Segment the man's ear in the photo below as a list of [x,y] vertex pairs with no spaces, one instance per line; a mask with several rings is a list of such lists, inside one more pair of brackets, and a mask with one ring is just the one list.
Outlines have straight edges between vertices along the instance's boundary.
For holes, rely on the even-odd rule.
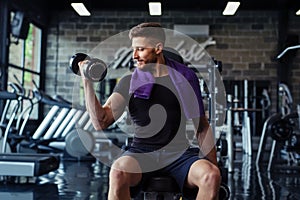
[[163,48],[163,44],[161,43],[157,43],[156,45],[155,52],[156,50],[156,54],[160,54],[162,52]]

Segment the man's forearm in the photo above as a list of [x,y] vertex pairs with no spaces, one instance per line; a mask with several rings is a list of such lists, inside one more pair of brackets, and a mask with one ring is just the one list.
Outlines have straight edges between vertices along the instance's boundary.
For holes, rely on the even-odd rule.
[[196,130],[197,130],[196,135],[201,152],[204,156],[212,162],[217,165],[217,160],[216,151],[215,140],[214,135],[210,126],[206,118],[204,117],[202,117],[198,120],[200,121],[197,120],[194,120],[195,124],[197,124],[197,121],[198,121],[198,126]]
[[96,96],[93,86],[93,82],[92,84],[90,81],[83,79],[83,85],[84,89],[85,99],[86,108],[90,116],[91,121],[93,125],[96,130],[102,130],[108,127],[108,121],[105,108],[103,108]]
[[206,158],[216,165],[217,166],[218,166],[216,152],[216,148],[215,147],[207,154]]
[[200,148],[201,151],[206,157],[208,159],[212,162],[217,165],[216,150],[215,144],[215,140],[212,133],[210,126],[209,128],[204,131],[203,131],[200,133],[198,133],[198,141]]

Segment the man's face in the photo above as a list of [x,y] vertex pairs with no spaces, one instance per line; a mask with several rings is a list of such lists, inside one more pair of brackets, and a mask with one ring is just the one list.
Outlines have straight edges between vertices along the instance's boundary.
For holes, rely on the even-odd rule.
[[156,62],[157,64],[157,55],[156,51],[155,46],[154,44],[151,44],[149,39],[144,37],[135,37],[133,38],[132,38],[133,58],[137,64],[137,68],[141,69],[142,70],[150,70],[152,66],[153,67]]

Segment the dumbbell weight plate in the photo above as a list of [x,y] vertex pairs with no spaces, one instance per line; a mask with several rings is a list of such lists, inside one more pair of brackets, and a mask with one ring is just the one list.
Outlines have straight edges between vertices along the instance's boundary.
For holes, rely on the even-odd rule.
[[71,131],[71,132],[67,134],[66,139],[65,137],[66,144],[65,149],[66,147],[66,152],[70,155],[77,158],[81,157],[86,156],[93,151],[94,147],[94,143],[95,141],[93,135],[89,132],[88,131],[78,128]]
[[223,139],[219,139],[217,142],[217,146],[219,151],[220,151],[220,155],[223,156],[227,156],[228,152],[228,145],[227,140]]
[[274,140],[281,141],[285,141],[290,138],[292,130],[291,129],[289,125],[287,120],[281,119],[275,122],[271,125],[271,136]]
[[230,196],[230,190],[228,186],[224,183],[221,183],[219,193],[219,199],[224,200],[228,200]]
[[85,64],[84,73],[85,77],[89,78],[90,80],[95,82],[102,81],[105,77],[107,73],[107,67],[105,63],[101,60],[96,58],[92,58],[92,60],[91,58],[86,66]]
[[90,59],[88,55],[83,53],[78,53],[74,54],[71,58],[69,62],[69,66],[73,73],[74,73],[80,76],[80,73],[78,63],[82,61]]

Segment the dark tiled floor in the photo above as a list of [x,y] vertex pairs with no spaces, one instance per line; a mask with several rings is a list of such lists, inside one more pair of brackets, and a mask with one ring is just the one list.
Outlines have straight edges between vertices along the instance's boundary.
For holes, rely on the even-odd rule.
[[[104,166],[100,163],[88,161],[81,162],[71,161],[62,161],[58,170],[37,178],[11,178],[0,181],[0,200],[36,200],[40,199],[47,200],[105,200],[107,191],[108,179],[108,167]],[[256,170],[255,164],[254,160],[255,156],[249,157],[241,153],[235,161],[234,167],[234,171],[228,175],[228,185],[231,191],[231,200],[256,200],[260,199],[265,200],[293,200],[300,199],[300,171],[277,170],[270,173],[266,173],[266,167],[262,164],[260,171]]]
[[[300,170],[290,172],[283,170],[274,170],[271,172],[267,172],[265,164],[256,169],[255,164],[252,158],[247,158],[246,155],[243,159],[235,163],[235,168],[233,173],[229,175],[228,181],[228,185],[231,190],[231,200],[248,200],[257,199],[267,200],[272,199],[277,200],[300,200]],[[285,167],[283,164],[282,169]]]

